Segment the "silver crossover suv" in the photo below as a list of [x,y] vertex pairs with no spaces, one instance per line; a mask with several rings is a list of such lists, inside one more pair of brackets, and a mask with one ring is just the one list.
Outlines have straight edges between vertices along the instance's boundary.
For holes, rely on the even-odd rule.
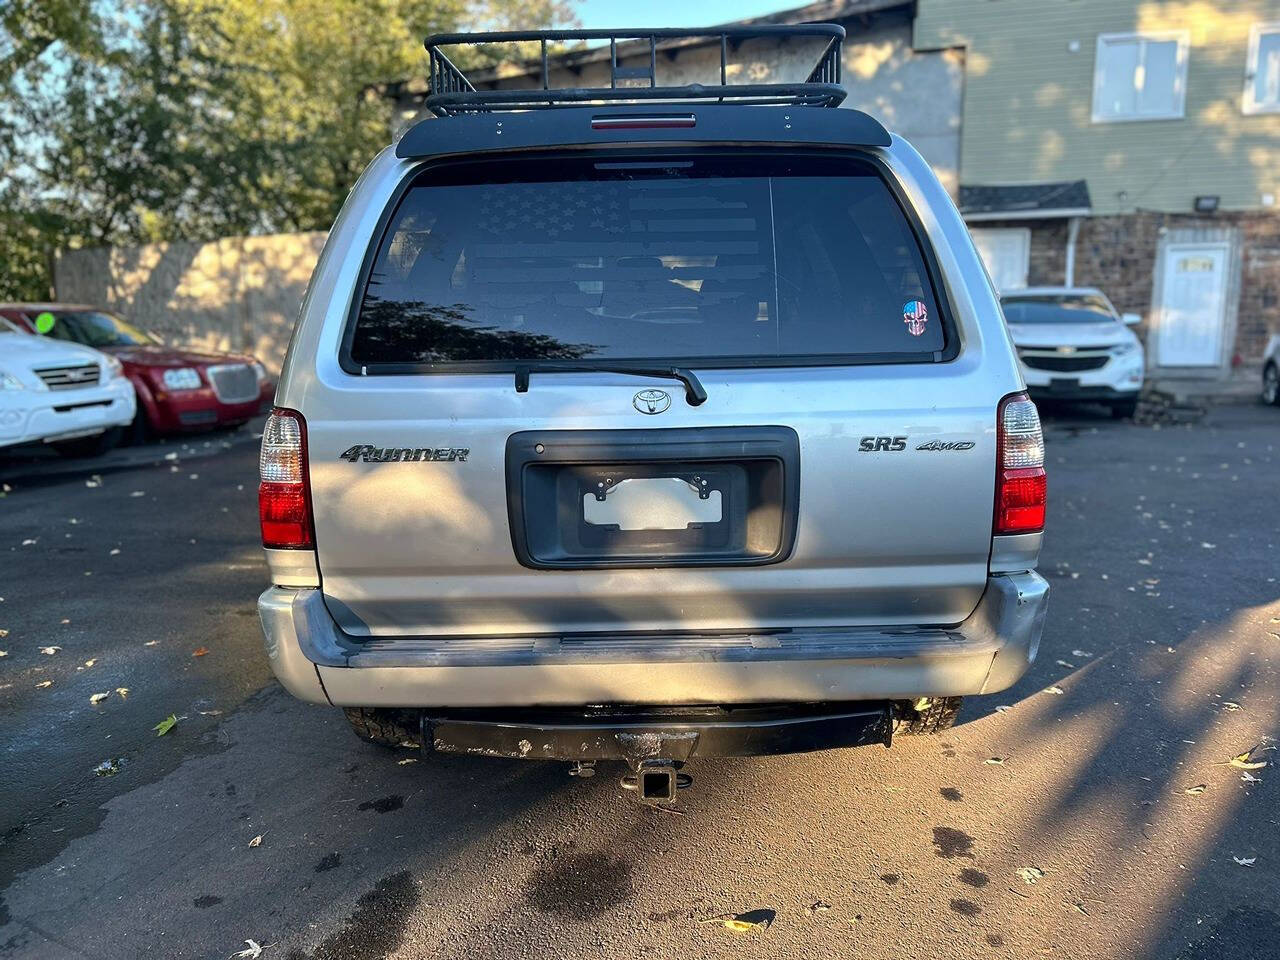
[[[1037,653],[1049,587],[1036,572],[1046,493],[1042,434],[993,290],[954,203],[915,150],[865,114],[838,106],[840,26],[726,28],[698,38],[725,51],[743,34],[788,33],[818,44],[820,62],[801,83],[641,87],[476,91],[442,51],[450,43],[613,38],[607,30],[431,38],[432,112],[369,165],[334,223],[305,300],[261,447],[260,517],[272,584],[258,601],[269,660],[279,681],[299,699],[343,707],[360,737],[438,751],[569,761],[583,775],[599,760],[623,760],[641,800],[671,802],[688,759],[847,747],[950,726],[963,696],[999,692],[1017,681]],[[682,31],[644,31],[640,63],[654,65],[653,46]]]

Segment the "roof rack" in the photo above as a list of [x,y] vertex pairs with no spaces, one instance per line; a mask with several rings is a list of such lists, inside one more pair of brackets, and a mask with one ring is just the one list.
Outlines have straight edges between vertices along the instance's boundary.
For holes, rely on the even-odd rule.
[[[846,33],[842,25],[824,24],[730,26],[697,30],[669,28],[622,30],[543,30],[440,34],[427,37],[425,44],[430,60],[430,92],[423,105],[437,116],[549,108],[594,102],[645,101],[692,101],[758,105],[838,107],[848,92],[840,85],[841,45]],[[766,37],[814,38],[826,40],[815,67],[803,82],[728,84],[728,56],[730,45]],[[513,44],[540,42],[541,89],[479,90],[440,48],[454,45]],[[551,87],[548,44],[590,40],[609,40],[610,85],[606,87]],[[687,44],[719,43],[720,53],[720,84],[656,85],[658,41],[683,41]],[[619,64],[619,40],[626,44],[621,52],[624,59],[642,52],[647,44],[648,65],[630,68]],[[647,81],[647,85],[624,85],[628,82]]]

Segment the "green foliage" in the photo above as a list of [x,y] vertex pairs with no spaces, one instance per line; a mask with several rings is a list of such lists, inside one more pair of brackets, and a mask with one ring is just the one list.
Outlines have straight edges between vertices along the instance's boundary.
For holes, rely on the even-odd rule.
[[11,0],[0,4],[0,298],[47,296],[52,249],[279,231],[327,229],[360,171],[388,141],[394,120],[385,87],[425,73],[424,35],[445,30],[538,26],[570,20],[568,0]]

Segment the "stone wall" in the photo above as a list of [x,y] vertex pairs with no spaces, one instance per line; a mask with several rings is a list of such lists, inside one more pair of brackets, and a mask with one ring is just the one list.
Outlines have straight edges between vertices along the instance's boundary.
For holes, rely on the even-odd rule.
[[53,269],[58,300],[108,308],[155,332],[169,342],[203,349],[240,351],[254,355],[274,371],[280,368],[303,295],[326,236],[316,233],[227,238],[206,243],[185,242],[65,251],[58,256]]

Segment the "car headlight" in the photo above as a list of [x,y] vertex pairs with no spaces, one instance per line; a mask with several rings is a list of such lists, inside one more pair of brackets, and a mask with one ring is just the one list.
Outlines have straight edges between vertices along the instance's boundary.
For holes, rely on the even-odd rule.
[[175,368],[166,370],[163,375],[163,383],[169,390],[190,390],[200,388],[201,384],[200,376],[197,370],[193,368]]
[[24,384],[14,376],[0,370],[0,391],[17,391],[26,389]]
[[123,376],[123,363],[118,359],[111,356],[107,356],[103,365],[106,379],[115,379]]

